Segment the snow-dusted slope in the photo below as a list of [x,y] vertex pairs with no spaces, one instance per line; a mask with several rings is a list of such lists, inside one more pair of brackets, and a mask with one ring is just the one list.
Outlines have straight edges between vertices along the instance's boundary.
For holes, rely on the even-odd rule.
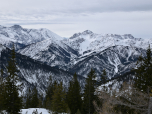
[[[144,55],[145,50],[149,46],[147,45],[152,44],[152,40],[151,39],[147,39],[135,38],[131,35],[129,34],[122,35],[110,34],[102,35],[93,33],[92,31],[86,30],[85,32],[79,33],[74,34],[72,37],[66,39],[55,41],[49,39],[33,44],[30,45],[18,51],[20,53],[47,64],[51,66],[55,66],[62,69],[67,70],[71,72],[76,72],[81,75],[86,76],[90,70],[91,68],[95,68],[97,72],[97,75],[101,74],[101,71],[105,68],[109,74],[109,79],[118,73],[126,72],[127,71],[133,67],[138,57],[142,54]],[[104,54],[102,58],[98,57],[90,59],[92,57],[101,53],[102,53],[102,51],[106,53],[107,54]],[[123,63],[124,60],[127,63]],[[123,61],[121,60],[123,57]],[[133,60],[131,59],[129,58],[133,58]],[[115,47],[114,49],[112,48]]]
[[[19,70],[18,75],[19,76],[21,77],[21,81],[23,82],[22,94],[26,94],[23,92],[26,92],[26,89],[31,88],[33,88],[33,86],[36,86],[40,94],[45,94],[45,92],[48,82],[50,76],[52,76],[52,80],[55,81],[59,82],[61,81],[65,87],[68,87],[69,81],[72,80],[73,76],[73,74],[63,70],[52,67],[49,66],[25,56],[18,53],[16,53],[16,59],[18,70]],[[0,62],[0,68],[4,69],[4,73],[6,74],[6,68],[8,64],[9,57],[11,52],[8,48],[2,47],[4,49],[1,51]],[[82,87],[84,86],[84,81],[85,81],[83,77],[82,76],[78,76],[78,79]]]
[[152,39],[147,39],[135,38],[130,34],[121,35],[113,34],[104,34],[106,35],[96,34],[91,31],[87,30],[81,33],[77,33],[75,34],[67,40],[65,42],[71,47],[79,51],[80,54],[83,55],[88,54],[92,52],[99,52],[108,48],[112,46],[120,45],[133,47],[146,49],[147,48],[149,43],[152,44]]
[[141,48],[137,48],[126,46],[113,46],[104,50],[99,53],[96,53],[96,52],[86,56],[83,56],[79,57],[73,66],[72,65],[70,71],[72,72],[76,72],[80,75],[85,76],[89,73],[90,69],[93,68],[96,70],[97,76],[100,76],[102,73],[103,69],[105,69],[107,73],[109,79],[110,79],[116,75],[121,74],[122,74],[129,71],[134,67],[135,67],[136,62],[138,58],[141,54],[141,52],[144,57],[146,53],[146,51],[145,50]]
[[78,57],[78,52],[71,48],[67,45],[61,41],[53,41],[49,39],[43,41],[33,44],[32,44],[28,46],[27,47],[20,50],[18,52],[22,54],[30,57],[36,60],[40,61],[49,65],[52,66],[58,67],[63,69],[67,69],[68,65],[69,63],[70,65],[71,60],[72,60],[77,57]]
[[19,49],[27,45],[38,42],[48,39],[51,39],[53,41],[58,41],[63,39],[63,38],[54,33],[47,29],[28,29],[22,28],[22,27],[18,25],[15,25],[11,27],[6,27],[0,26],[0,44],[2,44],[10,48],[11,48],[13,42],[14,43],[17,45],[16,48]]

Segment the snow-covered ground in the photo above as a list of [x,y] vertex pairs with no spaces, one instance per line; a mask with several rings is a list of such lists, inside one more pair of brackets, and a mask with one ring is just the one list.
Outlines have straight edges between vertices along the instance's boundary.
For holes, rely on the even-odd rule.
[[47,110],[43,108],[31,108],[27,109],[23,109],[21,110],[21,114],[32,114],[32,112],[37,110],[38,114],[52,114],[51,112],[49,113],[49,110]]
[[[52,112],[46,109],[42,108],[30,108],[28,109],[21,109],[21,112],[19,113],[24,114],[52,114]],[[6,111],[2,111],[4,114],[7,114]],[[68,114],[66,113],[58,113],[61,114]],[[33,113],[33,112],[37,112],[38,113]],[[1,114],[1,112],[0,113]]]
[[[52,114],[52,112],[46,109],[43,108],[29,108],[29,109],[23,109],[21,110],[21,114],[32,114],[33,112],[37,111],[38,113],[36,113],[36,114]],[[67,113],[59,113],[59,114],[67,114]],[[35,114],[35,113],[34,113]]]

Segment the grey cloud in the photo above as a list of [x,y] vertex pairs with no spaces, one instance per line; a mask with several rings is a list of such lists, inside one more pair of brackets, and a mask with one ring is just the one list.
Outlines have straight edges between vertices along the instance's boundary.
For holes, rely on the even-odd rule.
[[1,8],[0,10],[5,12],[10,11],[10,12],[17,11],[23,14],[23,13],[28,14],[33,13],[40,14],[44,13],[48,14],[52,14],[53,12],[58,13],[88,13],[107,12],[112,12],[121,11],[125,12],[132,11],[152,11],[152,0],[12,0],[12,2],[9,1],[11,0],[0,0],[1,2],[0,6]]

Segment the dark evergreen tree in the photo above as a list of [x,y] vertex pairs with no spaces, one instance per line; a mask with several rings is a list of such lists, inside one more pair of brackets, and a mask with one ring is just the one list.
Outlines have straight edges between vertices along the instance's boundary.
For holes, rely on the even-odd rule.
[[101,77],[101,82],[100,80],[101,84],[105,84],[107,81],[108,80],[106,70],[104,69],[102,74]]
[[52,110],[55,114],[60,113],[66,112],[67,110],[67,105],[65,100],[66,96],[66,93],[63,87],[62,83],[60,83],[60,84],[55,86],[55,89],[53,93],[54,93],[52,97]]
[[148,88],[152,87],[152,57],[151,57],[152,55],[150,47],[150,44],[146,52],[146,57],[144,57],[140,56],[137,63],[137,67],[138,68],[134,69],[135,73],[135,87],[139,88],[138,89],[143,91],[144,92],[149,92],[147,91],[151,89]]
[[4,72],[2,68],[1,70],[1,76],[3,79],[3,77]]
[[46,108],[51,110],[51,104],[53,93],[56,83],[55,81],[53,84],[52,77],[52,76],[49,77],[48,86],[46,92],[46,96],[45,100],[46,98],[45,104],[45,108]]
[[76,110],[81,110],[82,105],[81,92],[81,88],[79,83],[77,79],[77,74],[75,73],[72,81],[70,81],[70,83],[67,94],[67,103],[69,108],[71,112],[71,114],[74,114],[78,111]]
[[74,114],[81,114],[80,110],[78,109],[76,113]]
[[25,108],[31,108],[31,103],[32,97],[30,87],[27,92],[25,105]]
[[0,111],[5,109],[4,105],[5,93],[5,85],[2,75],[3,77],[3,71],[1,69],[2,73],[1,71],[0,82]]
[[73,81],[71,81],[70,80],[69,85],[66,97],[66,102],[68,106],[70,113],[71,114],[73,114],[71,112],[73,105],[72,106],[73,100]]
[[38,108],[39,102],[38,96],[38,92],[35,86],[34,89],[32,91],[31,106],[30,108]]
[[18,92],[20,88],[20,86],[16,84],[19,82],[19,78],[17,74],[18,71],[16,65],[16,61],[14,45],[12,50],[10,59],[8,63],[7,71],[7,75],[5,85],[5,97],[6,97],[4,102],[6,110],[9,114],[17,114],[19,113],[21,108],[22,108],[22,99],[23,98],[19,97],[19,93]]
[[96,76],[95,72],[92,68],[88,75],[86,79],[86,82],[84,90],[84,94],[83,98],[84,96],[83,100],[84,98],[83,103],[83,114],[93,114],[95,111],[94,107],[93,102],[94,101],[98,98],[97,97],[95,94],[96,80],[95,81]]
[[43,108],[43,103],[44,99],[43,98],[43,94],[39,95],[39,106],[37,107],[42,108]]

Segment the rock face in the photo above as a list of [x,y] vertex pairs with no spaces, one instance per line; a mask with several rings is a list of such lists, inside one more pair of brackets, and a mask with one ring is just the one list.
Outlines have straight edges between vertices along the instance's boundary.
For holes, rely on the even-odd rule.
[[[142,54],[144,56],[147,48],[149,44],[152,44],[152,39],[135,38],[130,34],[121,35],[113,34],[107,34],[103,35],[99,34],[96,34],[89,30],[87,30],[81,33],[75,33],[72,37],[68,38],[63,38],[52,32],[46,29],[25,29],[18,25],[15,25],[11,27],[6,27],[0,26],[0,44],[4,45],[6,49],[8,50],[6,47],[11,48],[14,42],[16,49],[20,56],[18,60],[20,64],[19,69],[20,67],[20,75],[25,79],[27,83],[40,84],[38,88],[44,87],[42,90],[46,87],[47,80],[49,75],[51,75],[58,80],[69,80],[72,78],[72,74],[68,72],[76,73],[75,72],[82,76],[80,78],[86,77],[91,68],[95,68],[96,72],[99,79],[103,69],[106,69],[109,79],[116,77],[118,75],[123,74],[129,71],[134,67],[138,57]],[[41,82],[35,82],[35,80],[39,80]],[[6,58],[4,55],[0,58]],[[6,51],[2,51],[2,55]],[[63,81],[64,84],[68,81]],[[64,69],[60,71],[59,69]],[[56,67],[58,70],[55,70]]]

